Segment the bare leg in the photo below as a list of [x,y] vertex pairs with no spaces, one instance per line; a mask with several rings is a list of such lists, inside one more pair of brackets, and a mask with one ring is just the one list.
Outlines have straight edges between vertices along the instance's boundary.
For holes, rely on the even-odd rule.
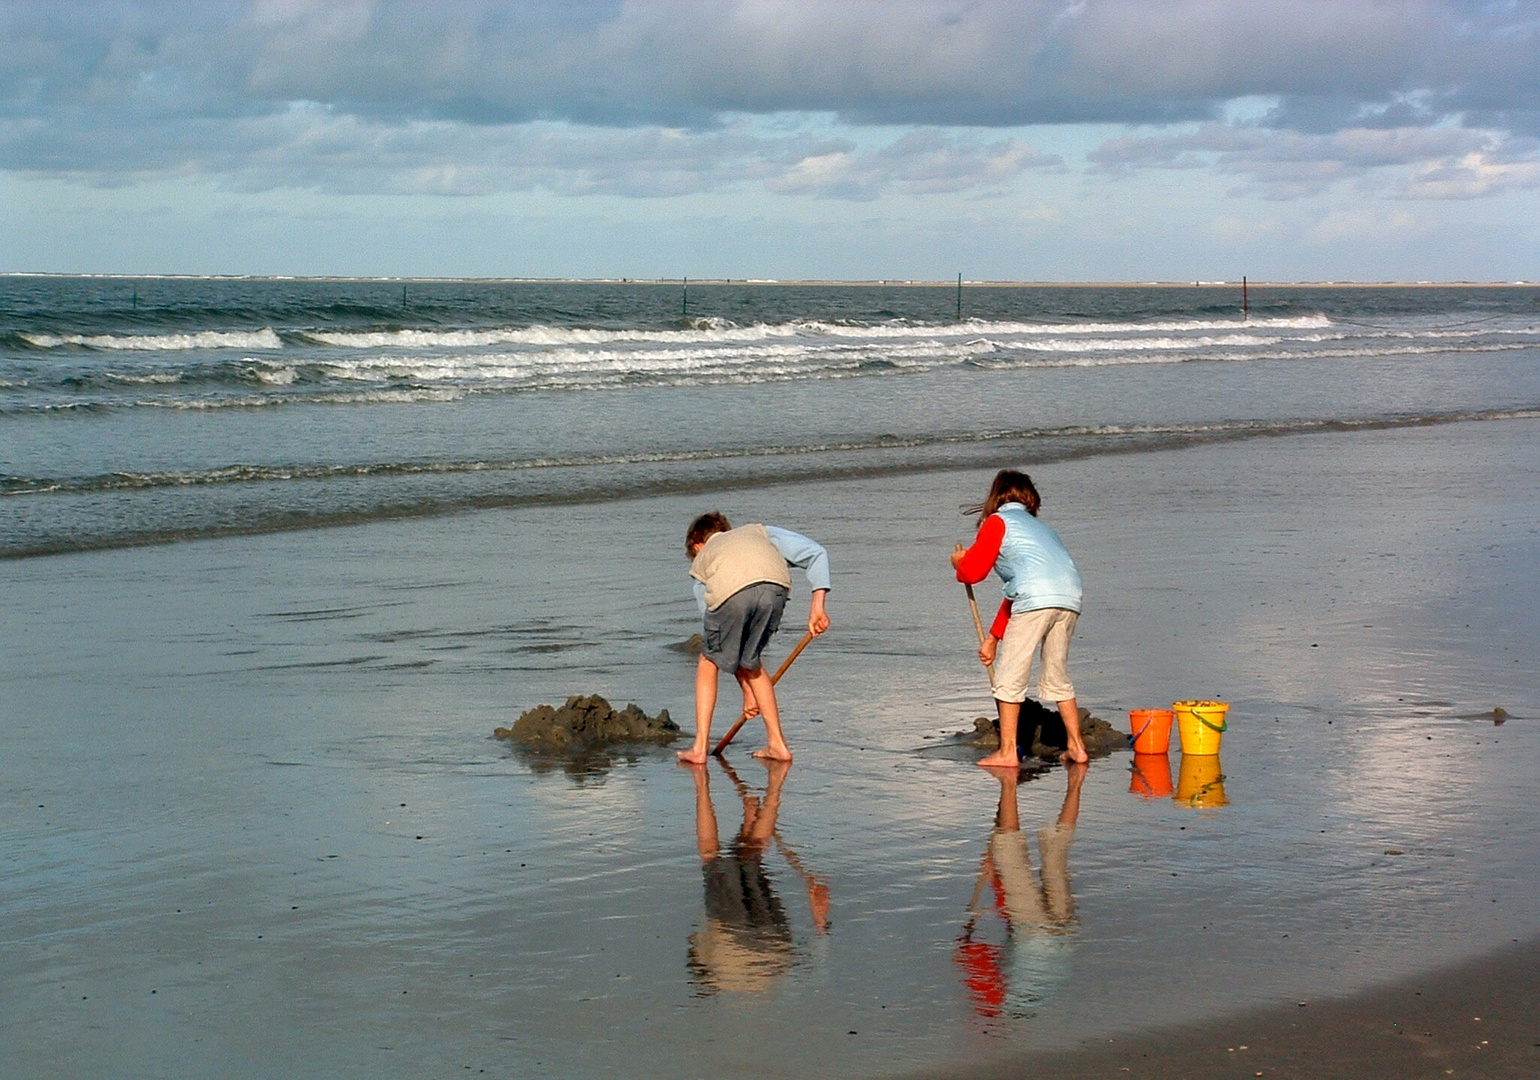
[[718,826],[709,791],[709,779],[706,765],[696,765],[691,769],[694,774],[696,801],[696,825],[699,854],[704,862],[714,859],[720,854]]
[[1020,763],[1017,746],[1017,736],[1021,704],[996,700],[1000,730],[1000,747],[998,751],[983,758],[977,764],[982,767],[1019,769]]
[[995,825],[999,832],[1017,832],[1020,828],[1017,800],[1018,770],[1011,770],[998,773],[1001,789]]
[[1069,881],[1068,864],[1068,848],[1079,814],[1082,786],[1088,767],[1085,763],[1065,762],[1065,770],[1067,779],[1065,796],[1056,825],[1038,833],[1042,859],[1041,880],[1045,914],[1054,926],[1067,926],[1074,917],[1074,901]]
[[767,850],[776,829],[782,786],[790,766],[789,762],[777,758],[764,761],[768,771],[766,792],[762,800],[755,799],[747,793],[743,794],[744,810],[744,823],[739,839],[759,851]]
[[710,744],[710,728],[717,696],[718,668],[703,655],[698,662],[696,681],[696,733],[694,742],[690,750],[677,752],[678,759],[693,764],[703,764],[707,761]]
[[741,669],[736,674],[742,684],[752,693],[765,722],[767,733],[767,745],[754,753],[755,758],[789,761],[793,756],[784,739],[773,684],[768,673],[762,667],[752,671]]
[[753,673],[741,668],[735,672],[735,677],[742,691],[743,697],[743,704],[742,713],[745,718],[751,719],[759,715],[761,711],[752,688],[750,677]]
[[1066,793],[1057,822],[1059,826],[1074,826],[1078,819],[1081,798],[1081,790],[1088,767],[1082,763],[1070,763],[1066,767],[1067,781]]
[[1081,733],[1078,705],[1076,699],[1071,698],[1057,703],[1058,708],[1065,726],[1067,737],[1067,748],[1063,758],[1066,762],[1083,763],[1089,761]]

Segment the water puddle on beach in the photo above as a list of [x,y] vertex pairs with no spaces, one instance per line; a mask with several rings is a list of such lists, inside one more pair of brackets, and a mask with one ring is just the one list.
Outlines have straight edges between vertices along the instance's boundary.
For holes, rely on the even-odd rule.
[[[789,671],[780,691],[796,763],[777,768],[748,757],[762,737],[751,724],[723,761],[682,768],[668,747],[639,747],[576,770],[539,770],[491,734],[534,705],[590,691],[689,723],[694,659],[672,648],[695,628],[677,533],[701,500],[665,497],[628,504],[626,536],[572,528],[579,510],[552,508],[5,564],[3,787],[0,1073],[63,1074],[678,1076],[882,1076],[1106,1039],[1267,1003],[1323,999],[1489,950],[1540,928],[1535,594],[1536,508],[1509,484],[1540,455],[1534,425],[1326,436],[1053,465],[1038,481],[1094,596],[1070,657],[1083,705],[1123,727],[1128,709],[1208,696],[1231,704],[1218,756],[1111,757],[1002,779],[941,745],[989,707],[964,598],[945,572],[945,552],[969,530],[955,509],[981,477],[933,474],[722,494],[730,513],[806,528],[835,553],[834,628]],[[1443,455],[1485,465],[1410,518],[1396,485]],[[1315,491],[1290,494],[1288,477],[1318,476]],[[770,660],[796,640],[791,616]]]

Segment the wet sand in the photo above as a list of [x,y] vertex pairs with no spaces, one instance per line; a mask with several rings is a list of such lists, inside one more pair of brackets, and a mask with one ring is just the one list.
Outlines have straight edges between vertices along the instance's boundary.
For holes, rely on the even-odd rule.
[[973,1069],[963,1067],[921,1075],[952,1080],[973,1080],[1040,1075],[1069,1080],[1116,1077],[1201,1080],[1253,1076],[1290,1080],[1354,1080],[1382,1078],[1441,1080],[1451,1076],[1477,1080],[1540,1077],[1540,940],[1531,942],[1351,998],[1311,1000],[1130,1038],[1098,1040],[1081,1050],[1017,1058]]
[[[1104,718],[1182,698],[1223,698],[1233,706],[1216,775],[1225,803],[1179,800],[1189,762],[1172,753],[1166,778],[1133,774],[1127,753],[1093,762],[1082,782],[1072,845],[1040,841],[1065,811],[1067,773],[1053,768],[1018,788],[1019,832],[1031,840],[1019,875],[1051,899],[1048,922],[978,886],[985,863],[1007,861],[997,835],[999,782],[938,746],[988,708],[970,617],[945,555],[971,531],[957,504],[979,497],[987,472],[933,472],[514,511],[10,562],[1,566],[0,885],[0,1075],[515,1076],[886,1076],[1085,1051],[1085,1040],[1149,1040],[1185,1076],[1190,1045],[1153,1032],[1209,1030],[1207,1055],[1232,1033],[1289,1035],[1301,1012],[1479,957],[1540,931],[1540,696],[1540,509],[1540,421],[1519,420],[1273,439],[1054,463],[1032,471],[1089,587],[1070,666],[1083,704]],[[747,758],[761,734],[747,728],[733,760],[746,792],[710,765],[720,859],[737,859],[760,920],[733,923],[719,871],[705,872],[698,786],[665,747],[576,774],[538,772],[490,733],[536,705],[587,692],[688,718],[695,660],[670,648],[698,628],[678,537],[692,513],[711,507],[808,531],[834,555],[833,630],[805,653],[778,691],[796,764],[778,780]],[[766,844],[753,822],[775,786],[776,832]],[[732,973],[765,970],[752,990]]]

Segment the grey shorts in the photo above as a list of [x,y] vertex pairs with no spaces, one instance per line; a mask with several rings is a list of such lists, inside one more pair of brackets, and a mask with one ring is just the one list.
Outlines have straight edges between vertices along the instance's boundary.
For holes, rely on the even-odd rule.
[[755,670],[761,668],[761,653],[779,627],[789,590],[775,583],[763,582],[748,586],[735,593],[715,609],[706,611],[703,628],[703,654],[720,670],[731,673],[740,669]]

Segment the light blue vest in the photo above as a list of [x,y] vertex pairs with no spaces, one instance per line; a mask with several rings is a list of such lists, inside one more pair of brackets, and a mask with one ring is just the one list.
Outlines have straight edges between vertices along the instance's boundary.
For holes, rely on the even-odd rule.
[[995,570],[1004,582],[1004,595],[1013,601],[1013,612],[1058,608],[1080,612],[1082,597],[1082,581],[1074,562],[1058,536],[1051,528],[1028,513],[1023,504],[1012,502],[1000,507],[996,514],[1005,522],[1005,532]]

